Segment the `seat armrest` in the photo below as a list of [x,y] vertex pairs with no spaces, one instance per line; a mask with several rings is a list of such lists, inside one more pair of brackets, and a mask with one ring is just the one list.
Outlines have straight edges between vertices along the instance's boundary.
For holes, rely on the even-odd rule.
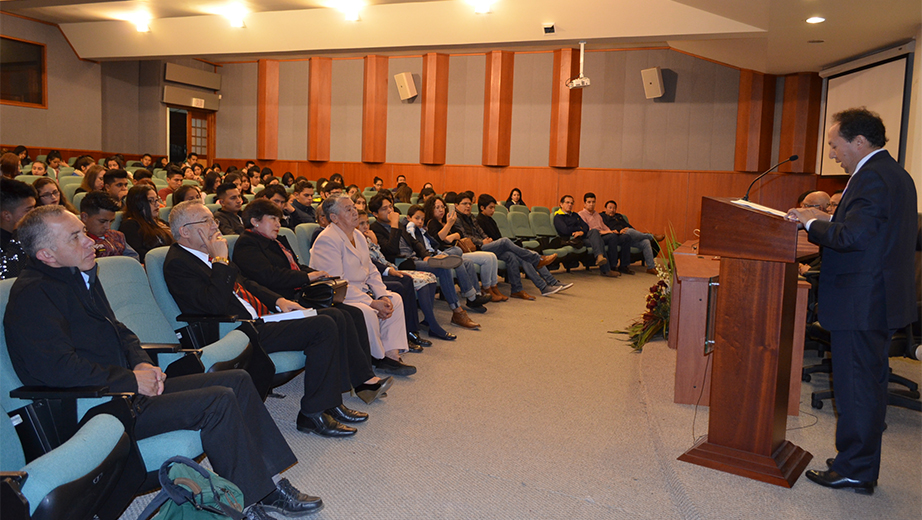
[[23,399],[67,399],[90,398],[98,398],[112,395],[107,386],[85,387],[72,387],[66,388],[38,386],[23,386],[9,392],[11,397]]
[[234,316],[230,315],[210,315],[188,314],[181,314],[175,320],[189,323],[196,322],[231,323],[241,321],[249,321],[247,320],[241,320]]
[[177,343],[142,343],[141,345],[142,349],[149,354],[155,354],[153,355],[177,353],[181,351],[181,345]]

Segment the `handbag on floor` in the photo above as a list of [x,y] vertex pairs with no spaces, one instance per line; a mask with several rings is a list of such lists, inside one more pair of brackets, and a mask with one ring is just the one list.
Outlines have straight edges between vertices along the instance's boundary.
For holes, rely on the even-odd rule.
[[221,519],[244,520],[243,508],[244,500],[242,491],[233,483],[204,468],[192,460],[185,457],[177,456],[169,459],[163,463],[159,471],[159,479],[162,489],[137,519],[145,520],[159,508],[159,512],[153,520],[216,520]]

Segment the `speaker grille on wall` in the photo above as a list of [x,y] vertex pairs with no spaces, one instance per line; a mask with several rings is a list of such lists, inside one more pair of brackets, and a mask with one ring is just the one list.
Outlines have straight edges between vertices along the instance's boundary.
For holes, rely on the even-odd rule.
[[394,78],[397,86],[399,96],[401,100],[407,100],[414,97],[418,94],[412,74],[413,73],[407,72],[395,74]]
[[662,71],[658,66],[653,68],[645,69],[641,71],[644,87],[645,97],[648,99],[658,98],[664,95],[665,92],[663,84]]

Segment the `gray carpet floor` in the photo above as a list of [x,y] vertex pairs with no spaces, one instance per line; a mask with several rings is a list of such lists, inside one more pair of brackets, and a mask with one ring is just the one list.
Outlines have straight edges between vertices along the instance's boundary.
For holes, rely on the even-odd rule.
[[[803,477],[789,490],[675,460],[707,430],[708,408],[673,404],[674,352],[660,339],[636,354],[610,330],[622,329],[643,312],[645,294],[656,277],[642,273],[610,280],[580,269],[556,275],[563,281],[577,283],[571,290],[532,302],[518,300],[489,304],[487,314],[470,316],[482,325],[480,332],[446,326],[460,337],[454,342],[438,342],[421,354],[405,354],[405,360],[419,368],[418,374],[397,381],[386,397],[368,406],[355,397],[345,397],[346,405],[372,414],[352,439],[332,440],[299,433],[295,427],[301,381],[299,377],[277,390],[288,397],[268,400],[267,407],[301,462],[284,474],[303,491],[323,497],[326,507],[315,519],[733,519],[756,518],[801,519],[922,518],[922,414],[890,406],[883,442],[882,474],[876,494],[870,497],[822,488]],[[810,468],[824,467],[824,459],[834,455],[835,415],[829,401],[820,411],[810,408],[810,391],[828,388],[828,378],[821,374],[803,385],[800,417],[789,417],[787,438],[814,455]],[[895,372],[922,382],[922,363],[896,358],[890,362]],[[134,519],[152,495],[139,497],[122,518]],[[437,305],[438,317],[447,325],[451,314],[444,303]],[[526,282],[526,291],[538,293]]]

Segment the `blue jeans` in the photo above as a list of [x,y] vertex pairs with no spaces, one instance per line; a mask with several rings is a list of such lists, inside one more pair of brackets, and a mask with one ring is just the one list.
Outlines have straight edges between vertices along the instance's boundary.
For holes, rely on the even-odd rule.
[[642,252],[647,269],[655,269],[654,254],[653,256],[652,244],[655,240],[652,234],[644,233],[632,228],[625,228],[621,234],[631,237],[631,245],[637,246]]
[[539,272],[535,266],[540,262],[541,256],[535,252],[518,246],[508,238],[504,237],[482,246],[482,250],[492,252],[506,263],[507,275],[513,293],[523,291],[520,273],[523,269],[526,275],[536,286],[542,293],[548,285],[555,285],[559,283],[544,266]]

